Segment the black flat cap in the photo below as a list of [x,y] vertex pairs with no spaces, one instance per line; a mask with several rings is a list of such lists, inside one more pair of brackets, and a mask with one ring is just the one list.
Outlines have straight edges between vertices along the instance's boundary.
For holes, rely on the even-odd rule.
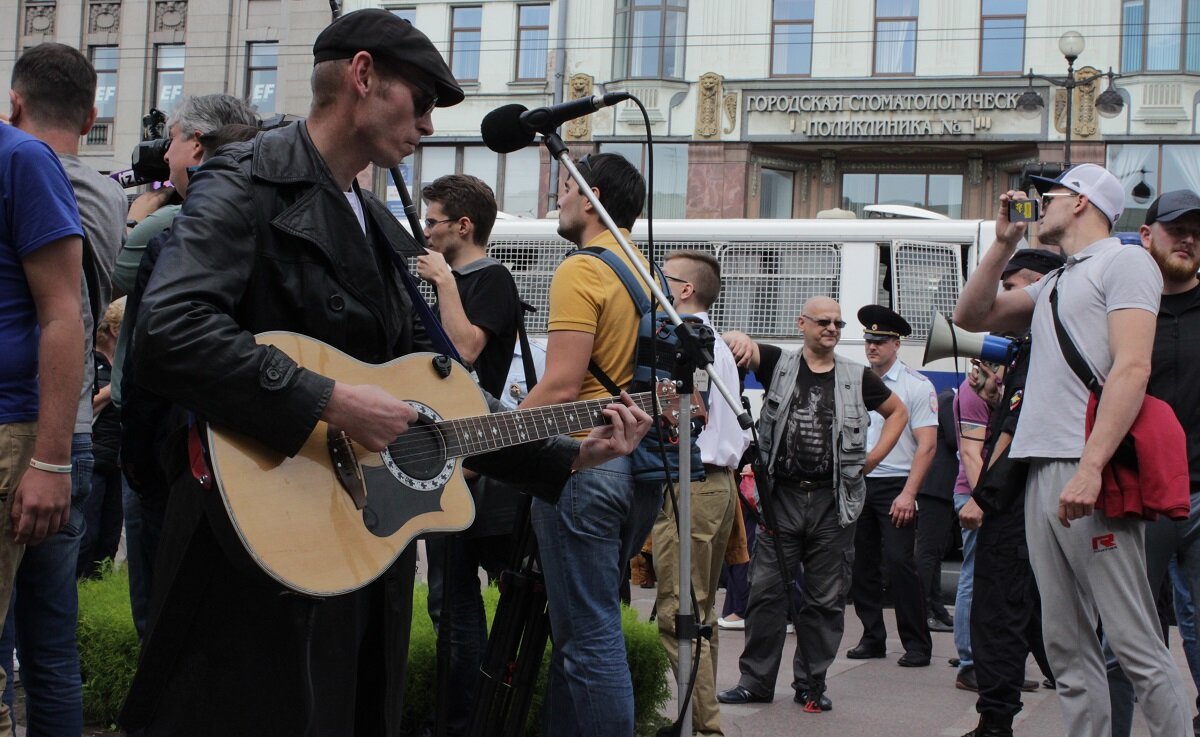
[[1002,277],[1023,269],[1028,269],[1043,275],[1063,266],[1065,262],[1063,257],[1056,252],[1045,249],[1024,248],[1017,251],[1009,260],[1002,273]]
[[1170,222],[1190,213],[1200,212],[1200,196],[1190,190],[1175,190],[1164,193],[1152,203],[1145,216],[1145,224],[1150,225],[1156,222]]
[[868,305],[861,308],[857,314],[857,318],[864,327],[864,340],[871,342],[881,342],[894,338],[898,339],[910,335],[912,331],[910,324],[897,313],[886,307],[879,305]]
[[350,58],[360,51],[365,51],[385,66],[392,67],[402,64],[412,65],[434,81],[438,107],[449,107],[462,101],[465,95],[439,52],[426,36],[407,21],[383,9],[369,8],[351,12],[336,19],[319,34],[313,46],[314,63]]

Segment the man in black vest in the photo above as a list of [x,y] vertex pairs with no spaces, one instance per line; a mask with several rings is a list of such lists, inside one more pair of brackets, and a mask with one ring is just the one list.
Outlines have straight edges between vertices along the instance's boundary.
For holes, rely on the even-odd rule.
[[[797,649],[793,664],[795,701],[827,712],[833,702],[824,694],[826,673],[835,658],[844,630],[844,606],[850,583],[855,526],[864,498],[863,476],[877,465],[896,442],[909,416],[902,403],[869,368],[834,355],[844,325],[839,304],[827,296],[809,298],[796,322],[805,342],[800,352],[785,352],[776,346],[753,343],[743,334],[731,330],[723,335],[741,364],[753,370],[767,391],[758,427],[760,461],[767,476],[758,488],[770,490],[762,504],[770,506],[789,573],[804,567],[803,599],[796,625]],[[739,662],[741,677],[737,685],[717,695],[722,703],[772,702],[783,647],[792,577],[782,578],[776,548],[770,535],[759,536],[752,556],[745,647]],[[879,442],[869,454],[865,448],[869,410],[886,417]]]

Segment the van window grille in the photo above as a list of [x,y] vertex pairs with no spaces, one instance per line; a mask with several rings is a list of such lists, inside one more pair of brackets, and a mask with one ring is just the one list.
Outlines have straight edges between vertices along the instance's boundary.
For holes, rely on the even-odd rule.
[[736,329],[755,337],[795,338],[797,334],[795,322],[805,301],[814,296],[823,295],[839,300],[841,264],[841,245],[834,243],[759,242],[730,244],[721,249],[717,259],[721,265],[723,287],[713,310],[713,320],[718,331]]
[[892,242],[891,255],[896,311],[907,320],[913,329],[911,340],[925,340],[929,333],[934,311],[951,316],[962,287],[960,259],[961,245],[898,240]]

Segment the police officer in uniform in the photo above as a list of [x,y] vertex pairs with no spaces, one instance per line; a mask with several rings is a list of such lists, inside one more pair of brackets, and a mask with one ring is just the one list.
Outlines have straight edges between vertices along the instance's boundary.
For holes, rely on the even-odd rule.
[[[858,312],[858,320],[863,324],[866,356],[872,369],[909,409],[909,421],[894,448],[866,479],[866,506],[858,522],[855,540],[855,559],[851,597],[864,629],[862,640],[846,654],[851,659],[883,658],[886,654],[886,631],[883,616],[883,584],[881,566],[885,554],[900,638],[905,651],[897,663],[905,668],[929,666],[932,644],[925,617],[925,595],[914,560],[916,499],[934,455],[938,421],[936,392],[931,382],[897,358],[902,338],[912,333],[910,324],[894,311],[879,305],[867,305]],[[872,412],[867,447],[876,444],[884,419]]]

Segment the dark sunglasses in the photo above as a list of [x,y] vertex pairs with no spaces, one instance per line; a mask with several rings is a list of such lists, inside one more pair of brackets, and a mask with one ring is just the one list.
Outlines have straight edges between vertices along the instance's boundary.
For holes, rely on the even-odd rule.
[[847,324],[845,321],[825,318],[818,319],[803,314],[800,316],[804,319],[815,323],[822,328],[826,328],[832,325],[839,330],[844,329]]
[[439,100],[438,96],[433,91],[418,84],[412,80],[407,78],[403,80],[412,93],[412,98],[413,108],[418,117],[424,117],[430,114],[436,107]]
[[1058,193],[1048,193],[1042,194],[1040,198],[1041,208],[1043,212],[1047,209],[1052,202],[1054,198],[1065,197],[1076,197],[1081,196],[1077,193],[1073,192],[1062,192]]

